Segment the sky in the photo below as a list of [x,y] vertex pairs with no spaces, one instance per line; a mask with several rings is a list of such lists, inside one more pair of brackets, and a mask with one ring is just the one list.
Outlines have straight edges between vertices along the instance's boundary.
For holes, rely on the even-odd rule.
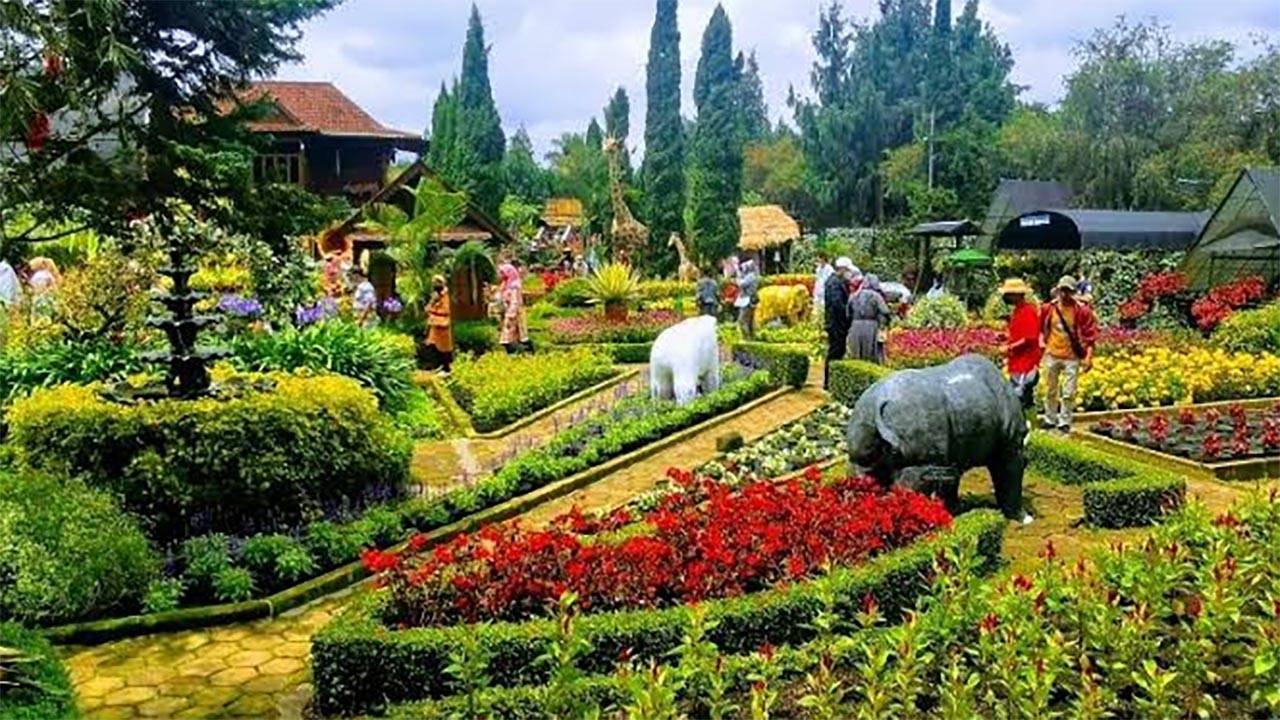
[[[489,63],[494,95],[508,136],[525,127],[541,154],[563,133],[584,130],[592,116],[601,117],[606,100],[618,86],[626,87],[632,106],[630,146],[638,146],[643,134],[645,66],[655,3],[651,0],[477,0],[491,49]],[[343,5],[306,25],[300,48],[305,60],[281,69],[281,79],[332,81],[385,126],[420,132],[429,125],[430,109],[441,84],[458,75],[471,0],[345,0]],[[1016,63],[1012,80],[1026,87],[1023,99],[1053,104],[1063,96],[1062,78],[1074,67],[1073,47],[1098,27],[1111,25],[1120,14],[1134,20],[1156,17],[1182,42],[1219,38],[1231,40],[1247,55],[1260,34],[1280,41],[1280,0],[981,0],[980,14],[1011,47]],[[813,55],[811,39],[824,0],[722,0],[733,24],[735,49],[757,52],[771,116],[776,120],[790,115],[785,102],[790,86],[805,94]],[[679,10],[685,115],[693,115],[692,80],[702,33],[716,0],[681,0]],[[875,14],[878,0],[844,0],[846,15],[866,19]],[[965,0],[952,0],[953,10],[958,15]]]

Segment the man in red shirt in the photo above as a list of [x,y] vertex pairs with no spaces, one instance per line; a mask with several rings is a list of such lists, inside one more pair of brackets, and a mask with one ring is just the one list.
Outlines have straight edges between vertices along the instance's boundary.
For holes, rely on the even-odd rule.
[[1027,299],[1032,290],[1022,279],[1012,278],[1006,280],[998,289],[1005,303],[1010,305],[1012,309],[1006,333],[1006,344],[1004,348],[1007,368],[1011,383],[1022,404],[1025,413],[1034,407],[1034,390],[1039,378],[1038,370],[1042,354],[1040,313]]

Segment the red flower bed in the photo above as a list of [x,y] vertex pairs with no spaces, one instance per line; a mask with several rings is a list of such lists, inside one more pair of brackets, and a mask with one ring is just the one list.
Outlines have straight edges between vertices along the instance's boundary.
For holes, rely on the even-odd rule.
[[554,290],[557,285],[571,277],[570,275],[560,272],[544,272],[540,274],[540,278],[544,287],[544,291],[548,293]]
[[426,552],[397,556],[374,551],[365,554],[366,567],[383,573],[378,582],[390,592],[384,621],[402,627],[444,625],[485,620],[520,620],[545,616],[566,589],[577,593],[582,608],[593,611],[666,606],[759,591],[781,583],[817,576],[829,567],[851,565],[878,553],[903,546],[952,521],[939,502],[903,489],[883,490],[869,478],[850,478],[826,485],[812,477],[783,483],[757,482],[734,490],[710,480],[685,480],[698,485],[698,492],[677,494],[643,519],[651,532],[614,542],[602,539],[588,541],[571,531],[582,515],[571,515],[548,530],[527,530],[515,525],[492,526]]
[[1192,305],[1192,314],[1198,327],[1202,330],[1211,330],[1237,310],[1261,300],[1265,296],[1266,286],[1262,277],[1252,276],[1232,283],[1214,288]]
[[557,319],[550,322],[549,327],[553,342],[564,344],[599,343],[641,343],[653,341],[661,331],[683,320],[683,315],[666,309],[657,311],[633,312],[624,320],[612,320],[598,313],[579,317]]
[[1250,411],[1238,404],[1230,407],[1225,415],[1214,408],[1200,413],[1190,408],[1181,409],[1176,416],[1176,425],[1164,414],[1153,415],[1145,423],[1135,415],[1128,415],[1117,422],[1103,420],[1092,427],[1093,432],[1121,441],[1166,453],[1206,462],[1216,462],[1280,456],[1280,404],[1266,411]]
[[1002,362],[1000,353],[1001,333],[997,330],[985,327],[969,327],[961,329],[919,329],[896,331],[889,335],[886,352],[890,365],[896,368],[920,368],[944,363],[966,354],[975,353],[989,357],[998,362]]

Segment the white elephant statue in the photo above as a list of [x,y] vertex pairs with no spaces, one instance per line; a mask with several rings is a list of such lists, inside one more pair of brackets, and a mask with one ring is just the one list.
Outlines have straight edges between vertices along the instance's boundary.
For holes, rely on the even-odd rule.
[[679,405],[685,405],[697,397],[700,390],[705,393],[714,392],[720,385],[720,369],[716,319],[708,315],[685,320],[663,331],[657,338],[652,346],[650,360],[651,396],[660,399],[674,399]]

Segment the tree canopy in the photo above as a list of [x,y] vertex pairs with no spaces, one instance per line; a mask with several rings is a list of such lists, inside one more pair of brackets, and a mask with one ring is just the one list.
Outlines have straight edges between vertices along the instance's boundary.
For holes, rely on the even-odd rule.
[[742,202],[743,158],[740,69],[733,56],[731,23],[722,6],[717,5],[703,35],[700,56],[695,77],[694,98],[697,116],[688,171],[688,191],[686,225],[693,250],[703,262],[723,259],[734,252],[739,239],[738,209]]
[[685,187],[685,136],[681,108],[681,85],[680,34],[677,21],[677,0],[657,0],[655,18],[651,33],[646,76],[645,155],[642,170],[642,183],[645,195],[644,219],[650,228],[650,252],[646,254],[655,270],[668,273],[676,267],[674,253],[666,244],[671,233],[684,233]]

